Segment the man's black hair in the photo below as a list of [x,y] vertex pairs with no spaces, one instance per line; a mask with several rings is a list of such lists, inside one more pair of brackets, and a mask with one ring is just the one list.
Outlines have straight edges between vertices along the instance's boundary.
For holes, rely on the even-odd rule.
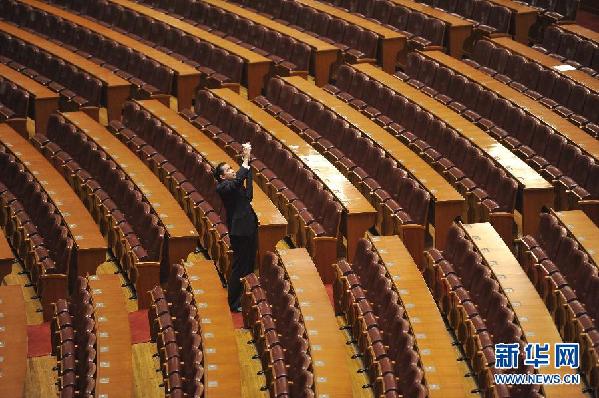
[[220,162],[216,167],[213,173],[215,178],[219,183],[222,179],[222,177],[224,170],[224,165],[226,165],[226,162]]

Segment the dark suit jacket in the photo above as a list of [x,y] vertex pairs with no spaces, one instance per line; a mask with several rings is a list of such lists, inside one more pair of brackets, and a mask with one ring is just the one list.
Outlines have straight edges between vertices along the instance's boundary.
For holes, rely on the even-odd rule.
[[[249,236],[256,233],[257,225],[257,217],[251,205],[251,201],[253,197],[253,179],[251,170],[244,167],[240,167],[236,174],[236,178],[232,180],[223,180],[217,184],[216,190],[220,196],[226,209],[227,217],[227,224],[230,235],[239,236]],[[245,180],[247,187],[244,187]]]

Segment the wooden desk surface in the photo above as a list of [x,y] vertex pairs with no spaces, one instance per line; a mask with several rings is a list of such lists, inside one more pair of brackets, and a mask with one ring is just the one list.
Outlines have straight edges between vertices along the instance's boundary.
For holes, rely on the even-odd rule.
[[355,109],[311,83],[301,78],[295,77],[287,77],[283,79],[299,90],[329,108],[370,138],[392,156],[430,192],[436,201],[464,201],[463,197],[437,172],[414,152],[389,133]]
[[130,86],[130,83],[114,74],[110,71],[88,60],[87,59],[41,37],[19,28],[13,25],[0,20],[0,30],[9,34],[41,49],[75,66],[99,79],[105,84],[109,86]]
[[383,71],[368,64],[358,64],[353,67],[364,73],[404,96],[453,128],[468,139],[517,180],[521,187],[532,189],[543,189],[552,188],[551,184],[540,176],[536,171],[488,134],[466,119],[449,108],[406,83]]
[[559,24],[559,28],[570,33],[573,33],[577,35],[590,40],[594,42],[599,44],[599,32],[589,29],[577,24]]
[[234,326],[229,309],[227,298],[227,289],[223,288],[213,262],[209,260],[201,260],[191,259],[183,263],[192,288],[199,316],[201,320],[200,324],[203,344],[204,364],[205,373],[204,380],[204,386],[206,390],[206,397],[228,398],[241,396],[240,365]]
[[111,274],[88,276],[88,281],[96,320],[97,352],[96,396],[105,398],[128,397],[133,397],[133,376],[131,338],[127,308],[122,290],[119,276]]
[[163,22],[171,26],[181,30],[188,34],[192,35],[239,56],[250,63],[271,63],[270,59],[236,44],[232,42],[201,29],[179,19],[173,17],[160,11],[132,1],[126,0],[108,0],[111,2],[133,10],[139,13]]
[[198,234],[193,225],[189,220],[184,212],[168,190],[143,162],[103,126],[82,112],[71,112],[62,114],[67,120],[79,128],[111,157],[124,171],[141,191],[162,221],[170,238],[187,237],[197,238]]
[[473,26],[473,23],[466,20],[466,19],[453,15],[448,12],[432,7],[422,3],[418,3],[414,1],[410,0],[391,0],[391,2],[402,6],[412,10],[418,11],[428,16],[441,20],[447,24],[454,27],[461,26]]
[[0,264],[6,261],[10,261],[12,263],[15,257],[10,246],[9,245],[3,231],[0,228]]
[[44,11],[81,26],[84,26],[92,31],[102,35],[146,56],[173,70],[178,75],[184,76],[195,75],[199,75],[199,72],[194,68],[164,53],[105,26],[66,10],[52,6],[37,0],[18,0],[21,2]]
[[[226,162],[231,165],[237,165],[238,163],[224,152],[221,148],[191,124],[174,111],[156,100],[138,100],[137,103],[146,110],[158,118],[180,136],[209,162],[214,167],[221,162]],[[286,220],[264,192],[259,187],[255,187],[252,205],[258,218],[259,225],[288,225]]]
[[277,22],[260,14],[248,10],[233,3],[221,0],[203,0],[204,2],[230,12],[247,19],[255,23],[276,31],[284,35],[289,36],[298,41],[307,44],[316,51],[337,51],[337,47],[334,46],[315,37]]
[[27,373],[27,358],[28,346],[27,323],[24,299],[22,289],[20,285],[5,285],[0,287],[0,321],[0,396],[5,397],[24,397],[26,373]]
[[42,186],[64,219],[78,249],[97,249],[105,251],[107,247],[106,243],[96,224],[80,199],[67,182],[41,153],[31,144],[18,133],[5,124],[0,124],[0,142],[6,146],[24,165],[35,177]]
[[280,258],[295,292],[303,318],[309,341],[314,370],[315,396],[320,397],[352,397],[352,390],[348,364],[349,359],[345,346],[345,339],[336,320],[330,300],[314,264],[305,248],[278,250]]
[[306,167],[312,171],[334,195],[349,213],[372,213],[374,222],[375,210],[359,191],[325,158],[302,138],[266,112],[250,101],[227,89],[216,89],[211,92],[239,110],[260,126],[280,142],[290,151],[298,157]]
[[[557,373],[562,375],[574,373],[571,369],[562,367],[556,369],[553,365],[553,347],[555,343],[561,343],[562,339],[544,303],[526,274],[507,246],[494,229],[489,223],[463,224],[464,229],[494,274],[495,278],[506,296],[524,332],[528,343],[550,343],[551,362],[549,366],[540,367],[539,374],[553,374]],[[570,385],[546,385],[544,387],[546,397],[583,397],[582,386]]]
[[398,32],[382,26],[380,24],[358,16],[331,5],[314,0],[296,0],[297,2],[333,16],[342,19],[351,24],[356,25],[370,31],[377,33],[382,39],[405,38],[405,36]]
[[472,377],[463,377],[468,371],[467,365],[462,361],[457,361],[461,354],[457,348],[452,345],[452,340],[437,306],[420,271],[398,236],[368,236],[375,250],[381,259],[393,281],[402,303],[407,313],[416,341],[425,374],[425,379],[429,388],[429,397],[452,397],[461,398],[469,395],[472,390],[476,389],[476,384]]
[[563,62],[523,44],[506,37],[501,37],[499,38],[490,39],[492,42],[505,48],[510,50],[511,52],[519,54],[538,63],[543,66],[571,79],[575,82],[582,85],[595,93],[599,93],[599,79],[593,77],[586,73],[579,70],[571,70],[561,71],[555,67],[563,64]]
[[539,13],[538,9],[536,9],[527,5],[518,3],[514,1],[510,0],[490,0],[491,3],[498,5],[503,6],[519,14],[524,14]]
[[599,141],[571,123],[566,119],[523,94],[505,84],[462,62],[438,51],[429,51],[420,53],[446,66],[489,89],[493,91],[502,97],[515,103],[528,113],[536,117],[541,121],[551,127],[558,133],[562,135],[570,141],[574,143],[580,148],[599,161]]
[[58,99],[59,95],[51,90],[25,75],[9,67],[4,64],[0,64],[0,76],[12,82],[16,85],[33,95],[36,99],[53,98]]
[[570,232],[587,253],[595,265],[599,267],[599,227],[595,225],[585,213],[581,210],[561,211],[552,211],[552,212]]

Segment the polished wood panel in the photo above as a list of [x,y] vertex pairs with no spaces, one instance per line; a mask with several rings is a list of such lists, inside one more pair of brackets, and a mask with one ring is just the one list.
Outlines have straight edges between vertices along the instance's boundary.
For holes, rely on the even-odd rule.
[[121,288],[121,282],[118,275],[110,275],[104,274],[87,277],[93,304],[96,323],[97,349],[97,365],[95,397],[121,397],[125,398],[133,396],[133,379],[131,334],[127,310]]
[[599,93],[599,79],[579,70],[560,70],[557,66],[563,65],[563,62],[523,44],[517,42],[506,37],[498,38],[490,40],[495,44],[510,50],[513,54],[518,54],[543,66],[554,71],[558,74],[568,78],[581,85],[587,88],[594,93]]
[[564,118],[530,98],[505,84],[478,70],[464,63],[438,51],[421,52],[425,56],[433,60],[478,83],[485,88],[493,91],[502,97],[512,102],[523,109],[527,113],[537,118],[543,123],[551,127],[558,133],[562,135],[598,161],[599,161],[599,141]]
[[29,114],[35,122],[35,132],[38,134],[45,133],[48,119],[51,113],[58,109],[59,95],[25,75],[20,73],[4,64],[0,64],[0,76],[5,79],[10,81],[30,94]]
[[193,292],[198,313],[200,318],[203,347],[205,376],[204,383],[206,397],[224,398],[241,396],[240,366],[234,327],[227,299],[227,290],[222,285],[213,262],[209,260],[191,259],[183,263]]
[[109,70],[98,65],[77,54],[39,36],[0,20],[0,30],[55,56],[95,77],[100,80],[103,84],[105,102],[101,103],[107,107],[108,115],[109,119],[116,118],[120,114],[122,105],[129,96],[131,89],[131,84],[114,74]]
[[315,77],[315,81],[318,86],[322,86],[328,83],[331,65],[336,61],[339,54],[339,49],[333,45],[323,41],[315,37],[277,22],[260,14],[256,13],[227,1],[219,0],[203,0],[207,3],[225,10],[252,21],[253,23],[264,26],[269,29],[274,30],[284,35],[289,36],[298,41],[306,44],[310,46],[312,50],[310,66],[310,73]]
[[315,395],[319,397],[352,397],[352,388],[347,361],[344,337],[335,318],[332,306],[324,286],[307,251],[301,247],[297,249],[281,249],[277,251],[295,293],[304,322],[309,341],[314,373]]
[[[160,120],[178,134],[190,145],[215,167],[221,162],[226,162],[230,165],[239,164],[210,139],[174,111],[155,100],[136,101],[142,107]],[[285,237],[287,226],[287,222],[265,193],[260,189],[254,189],[254,196],[252,204],[258,219],[258,250],[261,257],[267,251],[273,251],[277,242]]]
[[321,12],[327,13],[333,17],[340,18],[351,24],[356,25],[364,29],[376,33],[379,37],[379,47],[377,52],[377,56],[383,69],[391,73],[395,72],[396,63],[399,52],[405,47],[407,38],[403,34],[385,27],[376,22],[366,19],[325,3],[314,0],[295,0],[298,2]]
[[581,210],[561,211],[557,211],[551,210],[552,214],[555,215],[577,241],[580,247],[584,250],[595,265],[599,267],[599,227],[593,223],[591,219]]
[[511,0],[490,0],[490,2],[510,9],[512,13],[510,32],[514,37],[515,40],[526,44],[529,42],[528,35],[531,26],[535,23],[539,13],[539,9]]
[[476,389],[476,383],[472,377],[464,377],[468,372],[468,368],[463,362],[458,360],[462,355],[455,347],[434,299],[418,267],[414,262],[409,252],[397,236],[369,236],[373,249],[379,256],[393,282],[408,316],[421,359],[430,398],[441,397],[452,397],[461,398],[469,395],[472,390]]
[[[323,156],[296,133],[288,128],[265,111],[250,101],[226,89],[210,90],[215,95],[240,111],[260,126],[292,153],[314,174],[342,205],[344,209],[343,215],[345,219],[348,255],[349,261],[353,259],[357,242],[374,223],[376,211],[364,196],[334,167],[332,163]],[[331,266],[330,273],[330,281],[334,277]]]
[[435,245],[440,248],[444,248],[448,229],[455,218],[461,215],[465,205],[465,200],[444,178],[414,152],[389,133],[355,109],[323,90],[300,78],[294,77],[283,78],[299,90],[330,109],[371,139],[382,148],[417,180],[430,193],[434,203],[434,218],[433,222],[435,226]]
[[[245,60],[244,76],[243,80],[248,88],[248,96],[252,98],[260,94],[265,83],[266,77],[271,68],[272,62],[271,60],[223,38],[217,36],[171,16],[159,11],[135,2],[127,0],[109,0],[112,2],[135,11],[139,13],[163,22],[186,33],[199,38],[240,57]],[[179,104],[179,109],[189,108],[195,91],[194,87],[178,87],[179,90],[189,91],[190,96],[188,101]]]
[[10,286],[0,286],[0,396],[5,397],[24,397],[26,372],[27,370],[27,356],[28,344],[26,314],[22,290],[21,286],[14,285]]
[[153,60],[174,71],[175,77],[173,84],[173,92],[164,94],[172,94],[176,96],[181,109],[186,108],[190,106],[197,86],[200,80],[200,73],[194,68],[162,52],[133,39],[110,28],[63,9],[49,5],[40,1],[34,0],[18,0],[24,3],[53,15],[57,16],[65,20],[84,27],[88,29],[144,55],[148,58]]
[[[461,135],[467,138],[497,164],[501,167],[518,182],[521,204],[518,209],[522,215],[522,226],[525,234],[535,234],[538,228],[540,211],[543,206],[551,207],[554,203],[554,193],[552,185],[540,176],[536,171],[489,135],[474,124],[455,112],[453,110],[397,78],[367,64],[353,66],[358,70],[379,81],[384,85],[401,94],[453,128]],[[511,237],[511,228],[508,232]]]
[[460,17],[456,16],[437,8],[431,7],[425,4],[416,2],[409,0],[390,0],[394,3],[415,11],[418,11],[430,17],[440,20],[446,24],[446,47],[450,55],[459,59],[463,56],[464,52],[463,47],[465,41],[472,33],[474,23]]
[[[549,344],[551,351],[551,361],[549,366],[539,367],[538,374],[559,374],[563,376],[575,372],[567,367],[555,368],[553,360],[553,348],[556,343],[561,343],[562,339],[544,303],[526,274],[509,249],[490,224],[486,223],[466,224],[462,226],[487,265],[492,271],[503,292],[508,299],[510,306],[523,330],[527,343]],[[582,392],[583,385],[553,385],[545,384],[543,387],[546,397],[581,397],[585,396]]]
[[565,31],[571,33],[575,34],[581,37],[592,41],[599,44],[599,32],[593,30],[582,26],[577,24],[560,24],[559,27]]
[[2,230],[0,228],[0,284],[5,276],[12,272],[12,265],[15,259],[15,257]]
[[193,225],[179,205],[167,189],[145,164],[103,126],[82,112],[63,113],[66,120],[75,125],[100,147],[127,174],[131,180],[141,191],[165,227],[168,252],[162,255],[166,255],[166,264],[169,266],[184,259],[195,250],[198,239],[198,234]]
[[53,202],[65,221],[74,242],[78,275],[96,274],[96,268],[104,261],[107,248],[106,243],[93,219],[77,195],[62,176],[41,153],[36,150],[34,146],[12,129],[4,124],[0,124],[0,142],[6,146],[15,155],[36,178]]

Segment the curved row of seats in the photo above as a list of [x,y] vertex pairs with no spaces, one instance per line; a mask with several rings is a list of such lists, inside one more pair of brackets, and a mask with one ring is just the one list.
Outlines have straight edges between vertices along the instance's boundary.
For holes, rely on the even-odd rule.
[[508,50],[487,40],[481,40],[476,43],[473,54],[473,58],[463,61],[502,82],[536,100],[587,131],[595,136],[599,136],[599,115],[596,111],[599,107],[599,93],[592,92],[585,86],[565,77],[538,63],[533,59],[529,59],[517,54],[513,54]]
[[597,329],[599,302],[599,284],[598,267],[567,229],[552,212],[542,212],[540,220],[539,233],[535,236],[525,235],[521,241],[521,264],[543,299],[565,341],[575,341],[581,344],[582,369],[591,385],[596,386],[599,381],[599,365],[593,350],[599,346],[599,333]]
[[226,275],[231,264],[231,245],[224,217],[224,206],[216,190],[216,182],[212,173],[212,165],[192,147],[182,139],[178,132],[172,130],[161,122],[157,116],[151,114],[136,102],[127,102],[124,106],[121,120],[112,120],[109,124],[109,129],[118,139],[129,147],[162,181],[183,206],[191,219],[199,230],[203,247],[207,249],[215,261],[220,264],[221,271]]
[[149,292],[152,304],[148,312],[148,316],[150,327],[151,339],[156,342],[160,361],[160,367],[164,381],[165,394],[169,397],[205,397],[204,356],[200,316],[197,311],[195,299],[191,291],[188,277],[183,266],[176,264],[171,267],[166,289],[157,286]]
[[[12,153],[8,147],[0,145],[0,167],[3,171],[0,177],[0,223],[6,233],[7,238],[16,250],[30,276],[32,282],[39,296],[58,294],[63,298],[67,293],[67,276],[71,268],[75,266],[74,245],[73,239],[64,219],[40,183]],[[45,277],[51,276],[65,280],[61,287],[57,285],[46,292],[44,290],[46,284]]]
[[1,62],[33,79],[39,83],[60,94],[60,105],[62,110],[76,110],[82,107],[99,106],[101,101],[102,83],[97,79],[86,72],[71,64],[67,60],[56,57],[47,52],[43,48],[24,42],[18,37],[5,32],[0,32],[0,62]]
[[336,278],[333,284],[334,302],[336,312],[343,315],[354,339],[358,345],[377,397],[386,396],[422,397],[427,396],[424,372],[408,316],[384,264],[380,262],[378,255],[373,251],[369,241],[362,238],[359,242],[352,265],[343,260],[335,264]]
[[94,304],[86,278],[79,277],[69,301],[60,298],[54,305],[54,316],[51,323],[51,330],[52,352],[57,361],[58,381],[58,386],[61,398],[80,397],[93,397],[96,384],[96,373],[98,365],[96,343],[97,339],[96,330],[96,320]]
[[385,150],[364,136],[360,132],[317,101],[298,91],[292,86],[277,78],[273,78],[268,84],[265,96],[256,98],[255,103],[274,115],[291,129],[299,134],[326,157],[385,215],[382,228],[385,233],[391,233],[399,230],[399,225],[410,224],[427,225],[428,209],[430,194],[426,191],[403,169],[399,168],[392,159],[385,157]]
[[518,0],[518,2],[532,6],[539,9],[545,13],[555,15],[556,20],[568,20],[572,21],[576,20],[576,14],[580,0]]
[[308,45],[297,41],[291,36],[284,35],[265,26],[256,24],[246,18],[241,17],[233,13],[201,1],[187,0],[169,3],[168,7],[162,7],[159,0],[147,0],[143,2],[167,11],[171,11],[184,18],[195,25],[211,33],[224,38],[252,51],[270,58],[276,64],[276,73],[281,75],[298,74],[305,74],[309,71],[311,50]]
[[27,118],[28,114],[29,98],[29,94],[27,91],[23,90],[11,81],[4,79],[0,75],[0,123],[8,119],[17,118]]
[[[449,232],[446,249],[441,252],[436,249],[426,250],[427,264],[423,272],[431,291],[441,310],[446,316],[450,325],[454,330],[475,373],[480,387],[485,391],[494,391],[493,396],[531,397],[539,395],[539,385],[515,385],[508,391],[506,385],[494,385],[493,374],[505,372],[495,368],[494,345],[498,343],[519,343],[522,347],[526,339],[507,298],[502,290],[492,270],[482,262],[482,257],[459,224],[454,224]],[[519,361],[519,369],[506,370],[518,373],[529,373],[533,371],[532,366],[528,367]]]
[[295,293],[284,268],[279,263],[279,258],[273,252],[268,252],[259,267],[259,277],[253,273],[243,278],[244,292],[242,297],[244,325],[252,329],[254,340],[260,354],[263,368],[267,377],[268,387],[272,397],[295,396],[315,397],[313,381],[313,365],[309,349],[308,337],[300,309],[299,309]]
[[593,76],[599,73],[599,45],[591,40],[563,30],[557,25],[552,25],[545,30],[542,41],[540,43],[533,45],[533,48],[557,59],[573,66]]
[[274,0],[258,2],[243,0],[238,0],[234,2],[269,16],[279,22],[316,37],[337,47],[343,51],[345,60],[349,62],[374,62],[378,55],[378,37],[376,33],[351,24],[342,19],[317,10],[309,6],[305,6],[293,0]]
[[442,119],[437,118],[411,101],[409,97],[392,90],[348,65],[340,67],[335,85],[327,85],[325,89],[372,118],[406,144],[444,175],[462,194],[471,196],[470,221],[487,220],[489,213],[514,213],[518,185],[502,168],[495,164],[491,157],[483,153],[472,145],[469,140],[444,124]]
[[139,263],[161,263],[164,246],[165,234],[164,227],[142,193],[111,158],[74,125],[68,122],[62,116],[54,114],[49,121],[47,135],[38,134],[31,141],[54,165],[78,193],[101,228],[101,232],[105,235],[130,282],[135,286],[141,271],[138,267]]
[[424,92],[442,102],[478,125],[524,160],[555,186],[559,189],[558,201],[560,208],[569,208],[582,201],[599,197],[599,167],[590,156],[582,152],[576,144],[567,141],[564,137],[542,121],[506,99],[498,97],[493,91],[489,90],[459,74],[428,59],[423,54],[413,53],[408,58],[409,62],[406,74],[398,73],[398,77],[419,88]]
[[242,150],[242,143],[251,142],[254,149],[251,165],[257,171],[256,180],[265,190],[273,192],[273,200],[278,196],[277,205],[290,222],[290,233],[297,245],[305,246],[314,258],[318,249],[317,238],[326,237],[339,238],[339,233],[342,207],[328,190],[324,189],[323,184],[288,150],[282,147],[281,143],[256,124],[240,113],[232,106],[217,98],[207,91],[200,91],[196,103],[197,116],[191,121],[213,138],[221,147],[226,148],[235,156],[240,155]]

